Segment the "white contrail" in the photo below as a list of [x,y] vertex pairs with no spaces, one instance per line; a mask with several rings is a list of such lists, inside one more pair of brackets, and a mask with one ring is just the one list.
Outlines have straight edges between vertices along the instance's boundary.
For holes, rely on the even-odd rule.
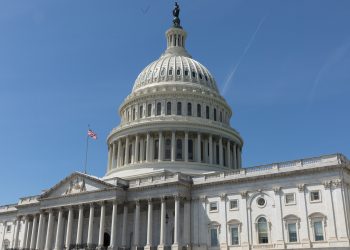
[[234,76],[237,70],[241,63],[251,46],[254,41],[256,36],[265,20],[267,16],[266,14],[260,21],[256,29],[252,35],[243,52],[239,58],[237,63],[236,64],[230,72],[227,77],[222,88],[221,94],[225,95],[226,91]]
[[350,48],[350,42],[348,39],[347,41],[343,43],[334,50],[322,66],[320,70],[318,72],[316,76],[311,90],[309,95],[307,107],[307,111],[309,109],[313,101],[315,94],[316,90],[325,74],[327,74],[330,69],[334,65],[339,61],[346,55]]

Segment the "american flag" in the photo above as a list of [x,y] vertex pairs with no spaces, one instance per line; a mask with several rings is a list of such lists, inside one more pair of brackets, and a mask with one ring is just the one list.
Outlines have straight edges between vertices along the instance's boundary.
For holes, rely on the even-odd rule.
[[95,140],[97,139],[97,134],[90,129],[88,131],[88,136]]

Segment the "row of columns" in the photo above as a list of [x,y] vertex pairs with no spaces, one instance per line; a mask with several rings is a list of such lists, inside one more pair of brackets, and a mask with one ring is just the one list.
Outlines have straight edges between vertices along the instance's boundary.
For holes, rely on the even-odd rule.
[[[168,101],[154,101],[151,103],[145,104],[147,103],[140,104],[133,106],[128,107],[121,115],[123,123],[132,121],[148,117],[152,117],[170,115],[178,115],[178,101],[171,101],[170,113],[168,113],[167,106]],[[204,118],[220,122],[225,124],[229,124],[229,114],[223,110],[217,107],[214,107],[204,104],[196,103],[191,103],[191,107],[188,111],[188,102],[181,102],[181,106],[180,113],[184,116],[190,116],[200,118]],[[160,103],[160,110],[157,110],[157,104]],[[198,110],[198,104],[201,106]],[[148,110],[150,106],[151,110]],[[207,107],[209,108],[207,111]]]
[[[202,133],[195,133],[198,135],[190,137],[188,131],[183,132],[185,136],[178,137],[175,131],[171,131],[171,137],[165,138],[163,131],[159,131],[155,136],[155,133],[147,132],[145,136],[138,134],[119,138],[109,145],[108,164],[108,170],[130,164],[155,161],[156,160],[160,162],[165,160],[165,142],[164,144],[165,139],[170,138],[171,140],[171,156],[169,160],[173,162],[176,161],[176,140],[179,139],[184,140],[184,146],[182,150],[183,156],[182,161],[189,162],[189,149],[188,145],[189,140],[194,141],[192,150],[193,154],[193,161],[201,163],[215,164],[233,169],[237,169],[241,168],[241,146],[229,139],[225,139],[225,143],[223,138],[219,136],[218,140],[214,140],[214,136],[210,134],[204,137]],[[157,159],[154,159],[155,151],[155,145],[154,147],[155,140],[158,140],[158,146]],[[216,146],[216,145],[220,146],[217,160]],[[225,162],[224,159],[224,149],[225,151]]]
[[[78,247],[83,245],[84,211],[84,204],[78,206],[77,232],[74,245],[72,235],[74,216],[74,209],[72,206],[68,207],[65,242],[63,242],[64,226],[64,214],[66,209],[62,207],[48,210],[48,216],[43,210],[38,214],[31,216],[25,216],[24,225],[24,236],[20,246],[18,245],[19,241],[19,229],[22,218],[19,216],[16,222],[15,235],[12,248],[47,250],[51,250],[54,245],[54,250],[68,249],[73,245]],[[147,241],[145,249],[150,249],[154,246],[152,240],[153,234],[153,206],[154,200],[148,198],[147,225]],[[118,202],[114,199],[112,208],[110,249],[117,249],[116,234],[117,236],[117,216]],[[180,240],[179,232],[180,222],[180,196],[174,196],[175,205],[174,236],[173,246],[179,246]],[[166,197],[161,197],[160,243],[158,247],[164,248],[166,241],[165,237],[166,227]],[[103,248],[104,240],[106,213],[106,202],[100,202],[100,209],[99,234],[97,248]],[[135,204],[134,239],[132,243],[135,247],[140,247],[140,201],[136,199]],[[95,203],[89,204],[89,216],[87,241],[86,243],[88,247],[94,247],[93,238]],[[121,247],[126,247],[127,243],[128,205],[124,202],[123,207],[122,238]],[[184,216],[184,227],[189,227],[190,205],[189,201],[186,201]],[[57,214],[57,220],[56,235],[54,231],[55,214]],[[44,224],[47,216],[48,218],[46,228]],[[28,229],[31,223],[31,230]],[[52,238],[55,234],[55,239]]]

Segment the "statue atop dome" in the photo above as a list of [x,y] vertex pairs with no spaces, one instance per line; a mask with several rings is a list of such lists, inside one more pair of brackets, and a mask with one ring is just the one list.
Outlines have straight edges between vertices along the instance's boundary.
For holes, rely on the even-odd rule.
[[182,28],[180,24],[180,20],[179,16],[180,12],[180,8],[177,2],[175,2],[175,8],[173,10],[173,17],[174,15],[173,22],[173,26],[176,28]]

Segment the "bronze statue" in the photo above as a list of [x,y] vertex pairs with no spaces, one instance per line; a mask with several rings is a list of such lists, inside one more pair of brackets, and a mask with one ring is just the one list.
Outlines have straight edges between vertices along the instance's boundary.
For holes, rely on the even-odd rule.
[[181,28],[180,23],[179,15],[180,11],[180,8],[177,2],[175,2],[175,7],[173,11],[173,15],[174,17],[173,22],[173,26],[179,28]]

